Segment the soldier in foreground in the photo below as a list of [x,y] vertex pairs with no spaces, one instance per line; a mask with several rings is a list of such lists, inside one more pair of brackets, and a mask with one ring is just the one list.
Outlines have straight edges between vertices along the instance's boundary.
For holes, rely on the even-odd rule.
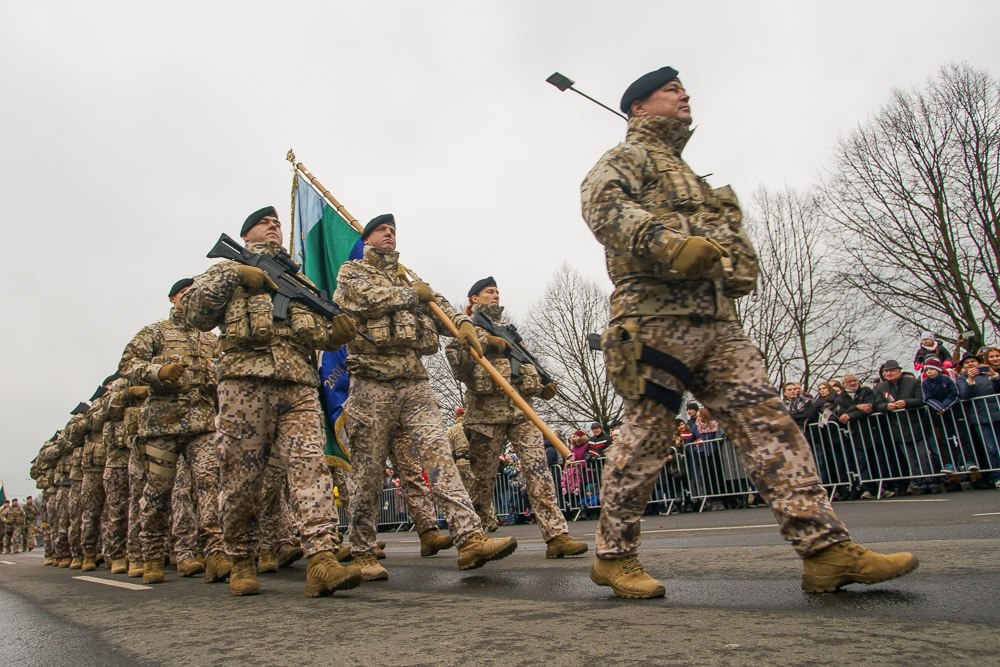
[[624,93],[620,109],[630,117],[625,141],[606,153],[582,183],[582,216],[605,249],[608,272],[616,288],[611,297],[611,327],[601,336],[609,377],[624,400],[625,420],[617,445],[609,451],[601,494],[603,505],[596,533],[597,557],[590,574],[596,584],[610,586],[619,597],[647,598],[665,595],[662,584],[646,574],[637,557],[641,515],[672,444],[675,419],[686,388],[712,412],[732,442],[753,484],[774,512],[782,534],[804,560],[802,587],[806,592],[829,592],[849,583],[873,583],[897,577],[917,567],[917,559],[908,553],[879,555],[853,543],[821,487],[809,446],[770,385],[760,352],[748,341],[737,320],[733,300],[755,290],[758,267],[755,253],[742,227],[739,203],[730,187],[712,189],[685,164],[680,154],[692,134],[690,99],[672,67],[665,67],[638,78]]
[[[492,501],[495,484],[497,461],[508,439],[520,461],[525,479],[527,495],[546,544],[546,558],[552,559],[580,555],[588,550],[587,544],[573,539],[569,534],[566,520],[558,506],[552,476],[547,466],[542,434],[467,351],[453,341],[447,345],[447,357],[453,373],[466,386],[465,403],[467,407],[462,422],[468,442],[473,484],[470,495],[480,517],[487,513]],[[476,332],[485,351],[486,357],[530,405],[533,395],[548,400],[555,396],[557,389],[554,382],[543,385],[538,369],[533,364],[522,364],[516,374],[504,353],[512,347],[508,341],[476,325]],[[471,315],[481,314],[498,327],[504,325],[500,294],[495,280],[490,276],[474,283],[468,293],[470,304],[466,311]]]
[[204,572],[207,583],[224,580],[231,567],[224,553],[218,514],[218,464],[214,439],[215,395],[218,342],[213,334],[202,332],[188,325],[179,304],[182,295],[192,284],[192,279],[186,278],[175,283],[167,294],[172,305],[169,319],[144,327],[126,346],[120,364],[121,371],[134,386],[147,386],[149,394],[140,411],[138,435],[144,439],[147,471],[142,495],[140,536],[143,565],[143,582],[148,584],[163,583],[163,564],[169,552],[168,545],[172,498],[179,457],[183,456],[193,476],[206,562],[204,567],[188,552],[177,563],[178,575],[185,577]]
[[[218,397],[217,438],[220,472],[219,507],[226,553],[234,560],[229,589],[234,596],[260,593],[254,559],[258,546],[258,515],[262,477],[270,457],[276,456],[287,466],[290,492],[299,513],[302,549],[309,558],[306,575],[306,596],[314,597],[356,587],[362,580],[357,566],[341,567],[333,553],[340,543],[331,477],[324,459],[325,438],[324,415],[319,399],[320,379],[314,357],[315,350],[337,350],[356,336],[354,321],[346,314],[328,318],[292,301],[286,320],[276,320],[270,292],[278,287],[263,269],[226,260],[212,266],[184,295],[181,301],[188,323],[204,331],[221,327]],[[265,207],[247,217],[240,232],[248,251],[274,256],[284,252],[280,224],[274,207]]]
[[471,322],[424,282],[409,284],[400,271],[396,249],[396,223],[391,213],[374,218],[363,230],[364,258],[346,262],[340,268],[334,300],[357,321],[359,331],[366,332],[374,342],[359,337],[350,343],[347,365],[351,380],[348,400],[345,404],[347,431],[352,447],[352,474],[350,480],[351,541],[354,560],[367,580],[386,579],[389,573],[376,561],[377,503],[384,476],[384,465],[391,441],[400,433],[408,437],[414,449],[413,454],[426,471],[434,497],[447,521],[458,552],[459,569],[473,569],[511,554],[518,547],[515,538],[496,539],[487,538],[453,460],[438,406],[420,357],[437,352],[439,343],[437,325],[425,303],[434,301],[456,325],[461,340],[481,353],[482,349]]

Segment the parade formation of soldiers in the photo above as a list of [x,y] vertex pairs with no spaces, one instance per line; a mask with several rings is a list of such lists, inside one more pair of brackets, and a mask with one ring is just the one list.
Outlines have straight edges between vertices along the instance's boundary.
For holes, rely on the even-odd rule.
[[[168,288],[169,316],[138,331],[125,348],[116,371],[70,413],[67,423],[44,443],[30,470],[40,490],[46,565],[93,572],[105,558],[112,572],[159,585],[171,557],[181,578],[202,575],[206,583],[227,582],[232,596],[259,594],[259,575],[307,557],[305,594],[312,598],[390,577],[377,532],[379,498],[387,458],[400,476],[425,557],[455,547],[459,570],[478,568],[515,552],[517,539],[486,536],[497,525],[491,502],[498,454],[508,441],[522,463],[527,492],[550,558],[581,556],[589,547],[569,534],[545,460],[542,433],[477,360],[484,356],[524,401],[552,399],[558,388],[529,363],[512,370],[509,342],[487,330],[505,319],[496,281],[489,276],[470,286],[467,306],[458,310],[425,282],[411,282],[399,263],[396,217],[386,213],[371,220],[363,231],[364,255],[341,266],[333,299],[343,312],[331,316],[292,300],[277,318],[274,281],[264,269],[226,259]],[[819,483],[809,447],[768,381],[762,359],[736,320],[733,299],[750,294],[757,281],[756,255],[742,227],[740,206],[731,188],[710,188],[680,157],[691,134],[690,100],[674,69],[666,67],[639,77],[625,92],[620,107],[630,120],[625,141],[605,154],[582,183],[583,218],[605,251],[613,285],[610,326],[601,337],[609,378],[623,399],[626,416],[619,440],[607,455],[591,580],[626,598],[662,597],[666,589],[639,564],[640,517],[670,449],[685,390],[710,407],[727,432],[758,491],[773,511],[782,534],[803,558],[802,588],[808,592],[829,592],[849,583],[874,583],[903,575],[918,566],[912,554],[879,555],[853,543]],[[352,470],[330,467],[325,457],[326,414],[320,400],[317,353],[346,347],[350,390],[344,407]],[[452,336],[445,349],[453,373],[466,387],[463,415],[447,432],[421,358],[439,351],[441,335]],[[281,223],[273,206],[250,213],[239,232],[248,252],[284,258]],[[31,498],[0,511],[5,549],[33,546]],[[350,520],[343,545],[333,487]],[[448,525],[448,535],[440,533],[435,505]]]

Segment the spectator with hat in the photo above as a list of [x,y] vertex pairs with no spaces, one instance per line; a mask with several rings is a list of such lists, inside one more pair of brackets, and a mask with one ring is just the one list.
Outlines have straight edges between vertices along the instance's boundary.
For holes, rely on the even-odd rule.
[[980,457],[978,468],[982,468],[982,464],[986,463],[990,470],[989,480],[1000,489],[1000,453],[997,448],[1000,436],[1000,375],[991,367],[983,363],[983,359],[972,353],[966,353],[962,360],[962,371],[957,384],[960,397],[967,402],[966,412],[972,432],[980,437],[986,453],[985,461]]
[[[929,426],[921,417],[926,413],[917,409],[925,406],[919,380],[903,375],[902,369],[897,360],[887,360],[880,370],[884,380],[875,389],[875,411],[888,414],[888,446],[894,447],[897,453],[895,457],[889,451],[889,477],[911,478],[910,492],[916,494],[941,490],[939,485],[933,485],[927,476],[932,468],[926,445],[926,436]],[[894,459],[906,464],[904,469],[895,464]],[[897,485],[899,491],[905,490],[905,482]],[[883,477],[888,471],[882,471]]]
[[601,424],[597,422],[593,422],[590,426],[592,435],[589,439],[589,452],[591,456],[596,458],[605,456],[605,451],[612,443],[611,438],[604,432]]
[[914,370],[922,371],[928,359],[935,359],[942,363],[943,368],[948,368],[952,367],[952,355],[936,338],[931,332],[923,332],[921,335],[921,343],[914,356]]

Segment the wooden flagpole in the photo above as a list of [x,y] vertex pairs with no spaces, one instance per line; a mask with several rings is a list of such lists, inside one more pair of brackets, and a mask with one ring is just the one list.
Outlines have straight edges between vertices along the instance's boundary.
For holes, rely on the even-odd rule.
[[[565,458],[571,458],[571,452],[554,431],[544,423],[534,410],[487,359],[470,348],[469,353],[488,373],[492,378],[514,402],[517,406]],[[363,226],[344,207],[305,167],[301,162],[296,162],[294,153],[290,150],[285,158],[294,166],[296,174],[306,179],[317,193],[331,206],[360,234],[363,230]],[[458,338],[458,329],[454,323],[433,300],[426,304],[453,336]],[[421,280],[413,271],[400,264],[401,268],[410,275],[411,279]]]

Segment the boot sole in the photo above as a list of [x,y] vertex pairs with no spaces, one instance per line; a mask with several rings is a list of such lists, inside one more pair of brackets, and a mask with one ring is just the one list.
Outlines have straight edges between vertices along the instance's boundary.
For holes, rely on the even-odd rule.
[[459,563],[459,570],[466,570],[477,569],[483,566],[488,562],[499,560],[507,557],[516,551],[518,545],[517,545],[516,541],[510,545],[502,549],[494,555],[486,557],[478,558],[470,563],[465,564]]
[[143,580],[143,584],[157,584],[164,583],[164,577],[158,577],[154,579],[147,579],[144,575]]
[[255,587],[255,588],[238,591],[230,590],[231,596],[238,597],[256,595],[260,594],[259,586]]
[[269,566],[265,566],[264,568],[258,568],[258,573],[276,573],[278,570],[278,566],[274,565],[273,567]]
[[230,573],[228,570],[227,572],[223,573],[206,574],[205,578],[205,582],[210,584],[224,582],[228,580]]
[[568,556],[576,556],[581,555],[587,552],[590,546],[583,544],[583,548],[574,551],[566,552],[561,551],[557,553],[553,554],[546,553],[546,559],[555,559],[562,558]]
[[363,577],[360,571],[347,572],[343,578],[331,584],[325,582],[317,584],[306,584],[305,596],[309,598],[325,596],[330,596],[336,591],[348,590],[356,588],[362,583]]
[[372,581],[387,580],[389,577],[388,571],[383,569],[382,571],[370,574],[363,573],[362,571],[361,576],[362,580],[367,581]]
[[649,599],[665,596],[665,589],[662,585],[650,592],[643,592],[631,591],[617,587],[610,580],[596,572],[592,569],[590,575],[591,580],[597,585],[611,587],[617,597],[628,599]]
[[894,579],[913,571],[918,567],[919,563],[915,558],[910,566],[890,576],[881,577],[845,574],[834,576],[819,576],[815,575],[809,576],[803,575],[801,587],[805,593],[824,593],[833,592],[846,585],[857,583],[870,585]]

